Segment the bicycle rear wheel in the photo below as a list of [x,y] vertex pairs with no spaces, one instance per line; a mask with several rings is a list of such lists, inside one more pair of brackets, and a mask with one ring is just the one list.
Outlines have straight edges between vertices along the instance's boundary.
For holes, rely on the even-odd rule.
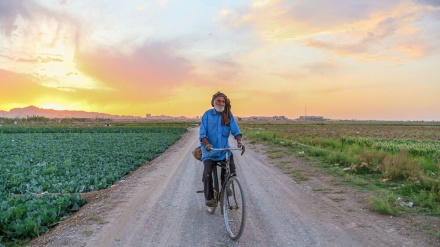
[[242,235],[245,226],[246,216],[246,204],[244,195],[244,191],[238,178],[234,176],[229,179],[224,191],[223,196],[223,212],[224,220],[226,228],[228,234],[231,239],[236,240]]

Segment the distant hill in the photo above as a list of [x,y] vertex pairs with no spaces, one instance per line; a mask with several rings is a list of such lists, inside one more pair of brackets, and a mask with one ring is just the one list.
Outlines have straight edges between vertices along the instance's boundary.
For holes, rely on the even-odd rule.
[[140,118],[142,117],[113,115],[104,113],[92,112],[81,111],[67,110],[61,110],[47,109],[39,108],[35,106],[29,106],[22,108],[14,108],[9,111],[4,111],[0,110],[0,117],[9,118],[19,118],[36,117],[34,116],[49,118],[109,118],[113,119],[122,118]]

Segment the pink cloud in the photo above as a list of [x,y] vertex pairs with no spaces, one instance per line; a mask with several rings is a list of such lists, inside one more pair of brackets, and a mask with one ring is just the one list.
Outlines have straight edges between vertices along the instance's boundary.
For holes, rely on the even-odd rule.
[[[385,60],[392,61],[409,60],[423,56],[427,56],[440,48],[437,44],[434,48],[428,36],[438,41],[438,37],[432,37],[439,27],[437,23],[427,21],[431,26],[426,25],[425,18],[433,17],[438,10],[434,1],[428,0],[417,1],[425,4],[417,5],[411,2],[399,0],[383,1],[367,1],[359,2],[347,0],[333,1],[310,0],[294,1],[280,0],[278,1],[270,1],[252,8],[250,12],[242,18],[253,24],[257,33],[262,39],[272,43],[279,42],[292,42],[326,51],[340,55],[354,56],[364,60]],[[402,49],[402,47],[412,47],[413,49]]]
[[114,97],[123,98],[138,101],[143,101],[154,98],[161,98],[165,96],[169,96],[172,89],[182,84],[189,75],[192,69],[192,67],[188,60],[175,54],[173,47],[167,43],[154,42],[156,43],[147,43],[128,54],[109,48],[96,49],[93,53],[83,53],[77,52],[75,59],[79,69],[88,76],[100,81],[114,92]]

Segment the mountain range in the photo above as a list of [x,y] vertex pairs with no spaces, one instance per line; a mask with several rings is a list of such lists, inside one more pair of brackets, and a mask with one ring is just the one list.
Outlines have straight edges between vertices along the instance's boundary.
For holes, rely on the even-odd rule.
[[71,110],[61,110],[47,109],[39,108],[35,106],[28,106],[23,108],[14,108],[9,111],[0,110],[0,117],[9,118],[21,118],[34,117],[39,116],[37,117],[54,118],[109,118],[113,119],[118,118],[140,118],[142,117],[113,115],[104,113],[95,112],[91,112]]

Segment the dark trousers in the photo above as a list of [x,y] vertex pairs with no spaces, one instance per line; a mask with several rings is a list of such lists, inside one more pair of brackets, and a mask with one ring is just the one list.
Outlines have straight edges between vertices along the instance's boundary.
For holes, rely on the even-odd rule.
[[[209,200],[213,199],[213,182],[212,171],[214,168],[217,161],[213,161],[213,160],[208,159],[204,161],[203,160],[204,165],[204,169],[203,176],[202,180],[204,184],[204,190],[205,200]],[[230,157],[230,173],[232,174],[236,173],[236,169],[233,156],[232,154]],[[219,186],[221,187],[225,180],[225,170],[221,168],[221,183]]]

